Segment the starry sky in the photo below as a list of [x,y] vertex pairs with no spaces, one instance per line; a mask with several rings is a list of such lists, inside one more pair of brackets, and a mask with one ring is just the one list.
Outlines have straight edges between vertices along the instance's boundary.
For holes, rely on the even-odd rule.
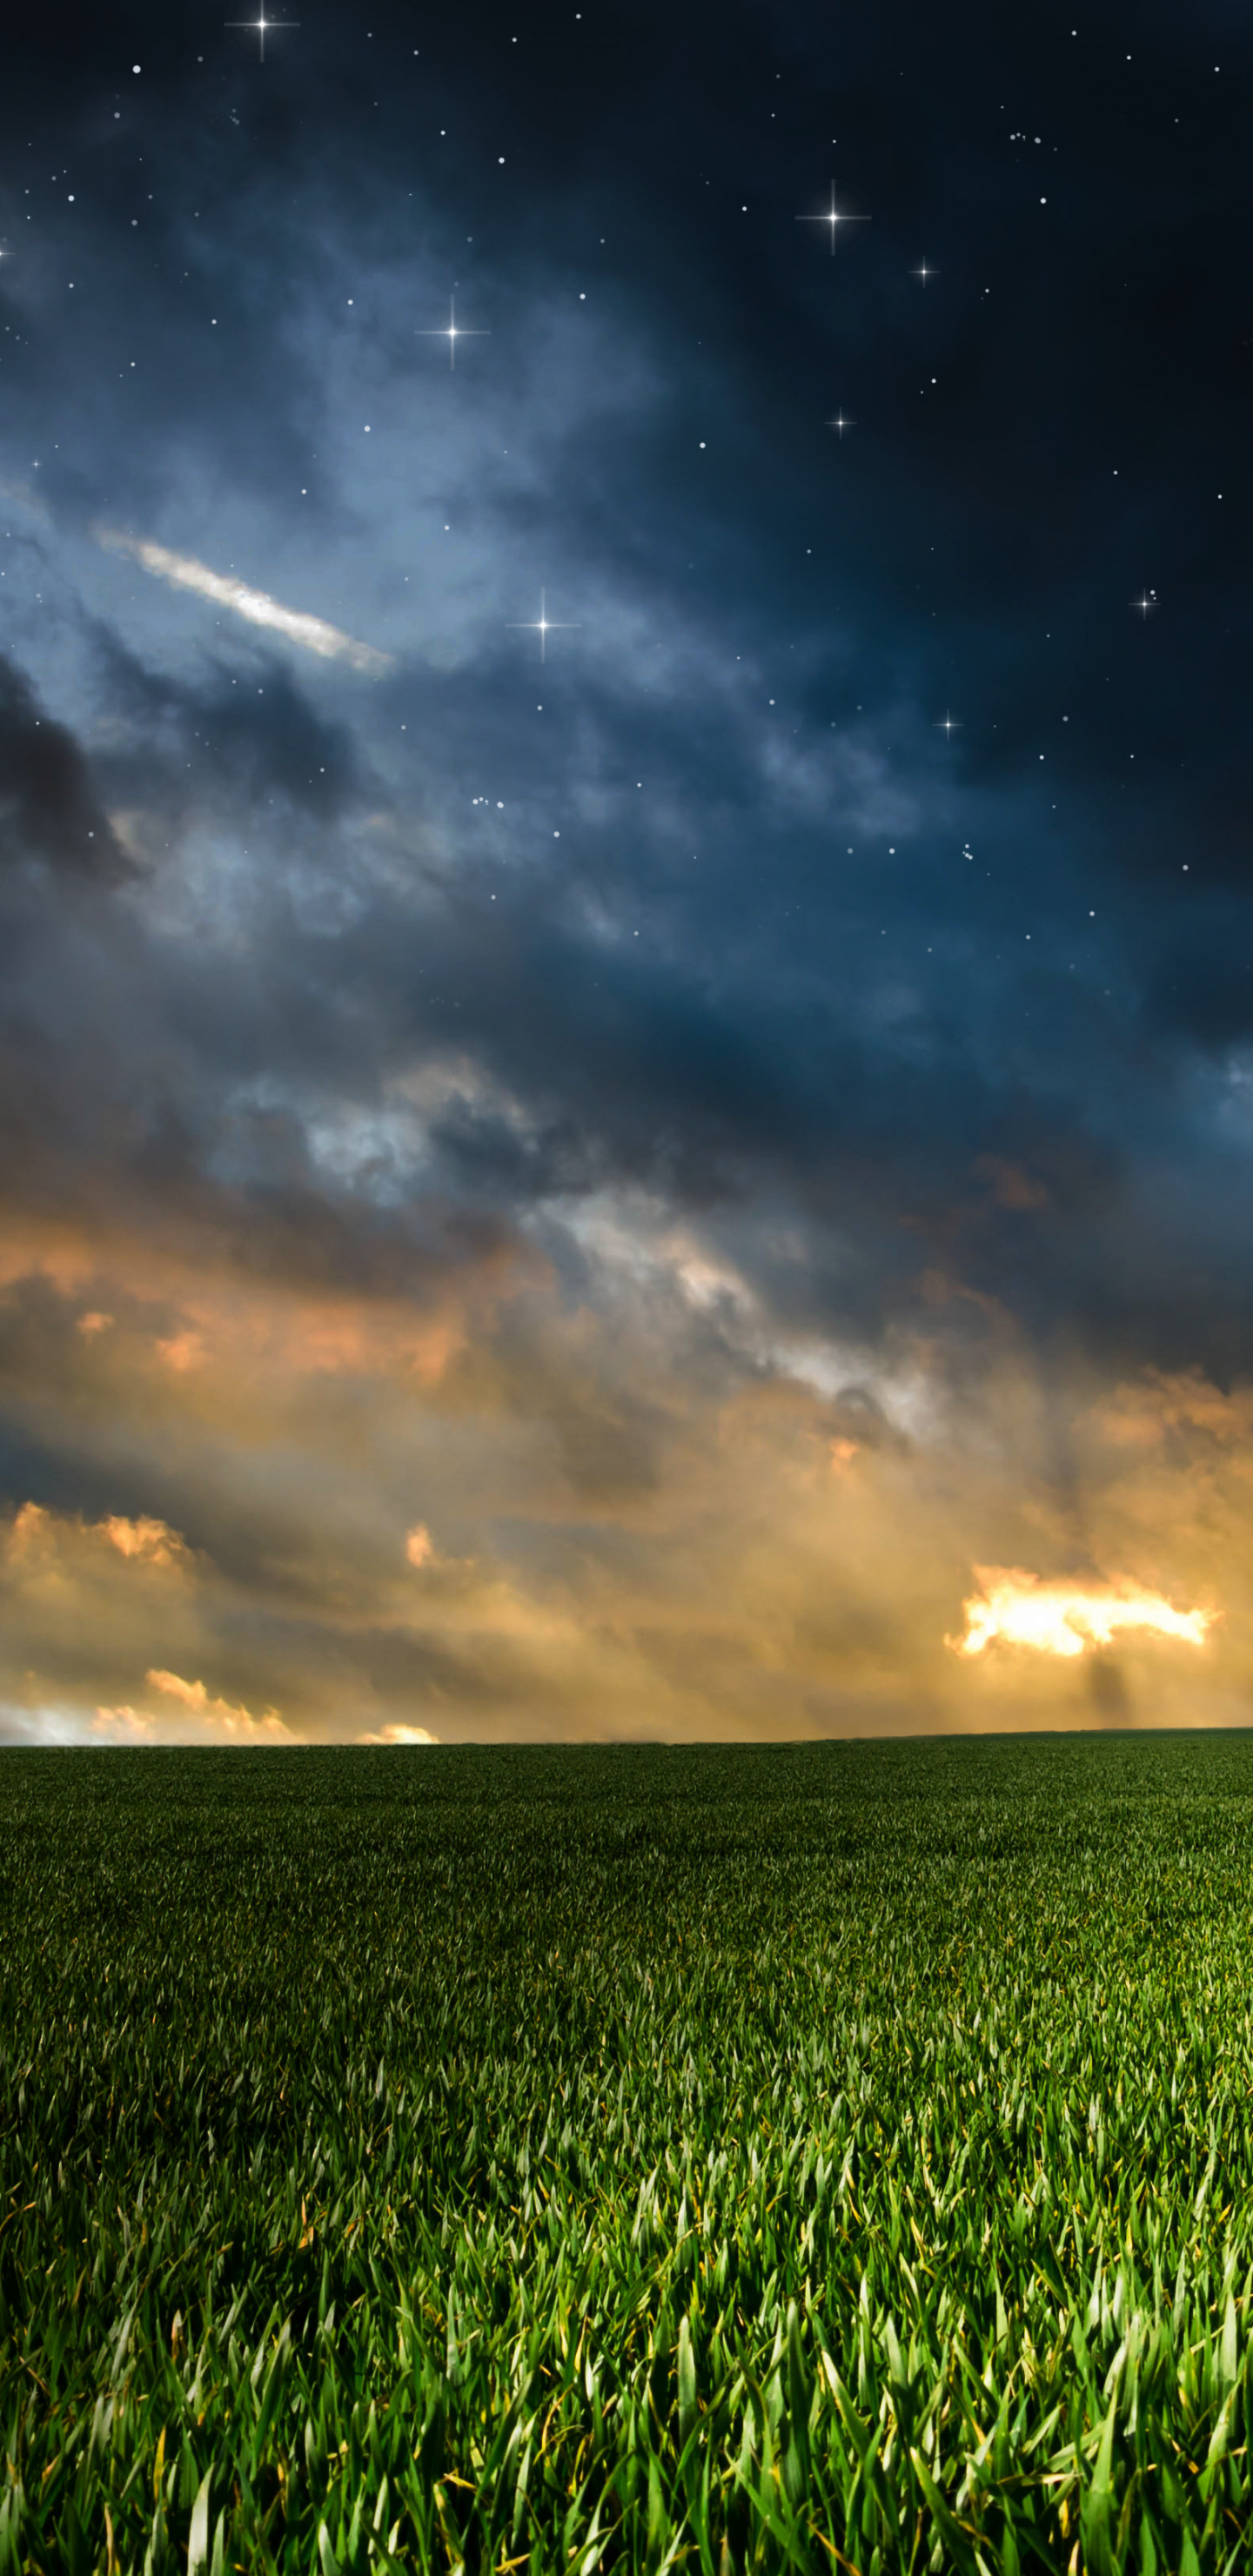
[[[1251,42],[1245,0],[661,7],[653,0],[342,10],[307,0],[265,31],[182,6],[24,19],[9,34],[0,123],[0,1739],[12,1742],[778,1738],[999,1727],[1248,1722],[1253,1706],[1253,880],[1250,869]],[[1217,1614],[1204,1650],[1159,1636],[1074,1655],[952,1652],[979,1567],[1157,1593]]]

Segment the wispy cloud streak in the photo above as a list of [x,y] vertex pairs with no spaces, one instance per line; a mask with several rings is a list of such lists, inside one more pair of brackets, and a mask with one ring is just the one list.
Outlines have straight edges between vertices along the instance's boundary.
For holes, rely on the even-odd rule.
[[311,614],[293,610],[232,576],[221,575],[194,558],[182,556],[151,541],[134,538],[121,531],[101,527],[94,532],[100,545],[129,556],[149,573],[177,587],[190,589],[255,625],[270,628],[323,659],[345,661],[353,668],[369,676],[381,676],[393,667],[392,657],[350,636]]

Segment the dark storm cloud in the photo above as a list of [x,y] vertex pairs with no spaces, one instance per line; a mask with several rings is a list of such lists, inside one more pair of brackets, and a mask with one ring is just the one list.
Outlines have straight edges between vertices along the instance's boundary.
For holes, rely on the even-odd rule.
[[117,881],[132,872],[100,802],[87,761],[69,729],[42,710],[26,677],[0,656],[0,850],[10,865],[30,856],[60,873]]
[[296,811],[322,823],[332,823],[364,795],[369,782],[359,747],[347,724],[316,710],[290,669],[272,655],[255,655],[260,676],[241,685],[240,674],[215,661],[195,679],[148,667],[102,624],[95,631],[101,687],[114,721],[129,732],[126,748],[114,747],[101,766],[112,790],[126,802],[137,792],[149,801],[158,792],[167,811],[184,817],[206,801],[222,817],[233,803],[247,814],[277,793]]
[[[740,1247],[781,1317],[815,1324],[834,1312],[864,1333],[915,1304],[917,1278],[937,1261],[1047,1334],[1060,1299],[1073,1327],[1088,1309],[1104,1342],[1115,1314],[1132,1333],[1138,1311],[1149,1357],[1179,1360],[1178,1285],[1171,1286],[1168,1346],[1155,1336],[1166,1276],[1159,1263],[1104,1277],[1091,1266],[1117,1195],[1116,1164],[1084,1143],[1078,1103],[1009,1102],[932,1023],[919,1029],[914,1050],[858,1022],[856,1001],[834,959],[815,991],[778,990],[770,977],[724,976],[712,993],[691,958],[646,946],[598,954],[564,917],[572,889],[552,876],[502,888],[486,929],[481,894],[448,889],[415,919],[379,894],[356,927],[329,938],[304,934],[279,910],[262,916],[263,947],[227,979],[205,983],[186,954],[148,969],[168,979],[163,1023],[181,1042],[158,1095],[109,1114],[104,1104],[130,1083],[118,1031],[86,1097],[69,1066],[13,1069],[9,1116],[24,1097],[28,1163],[90,1157],[90,1196],[150,1207],[190,1246],[216,1247],[254,1277],[421,1301],[449,1268],[506,1253],[509,1209],[635,1182],[696,1210],[741,1212],[765,1184],[788,1188],[813,1229],[805,1262],[783,1271],[750,1236]],[[386,1070],[439,1043],[469,1045],[525,1108],[522,1117],[455,1091],[428,1122],[428,1145],[440,1195],[465,1216],[376,1205],[377,1162],[349,1186],[317,1166],[303,1118],[291,1108],[225,1104],[223,1085],[264,1068],[299,1083],[346,1085],[368,1107]],[[986,1206],[967,1178],[975,1142],[1050,1173],[1050,1187],[1007,1210]],[[979,1215],[952,1232],[955,1212],[972,1197]],[[823,1256],[823,1236],[841,1239],[839,1258]],[[368,1026],[355,1004],[370,995]]]

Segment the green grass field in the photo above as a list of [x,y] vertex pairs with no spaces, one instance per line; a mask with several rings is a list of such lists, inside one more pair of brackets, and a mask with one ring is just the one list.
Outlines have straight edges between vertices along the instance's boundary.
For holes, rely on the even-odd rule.
[[0,1754],[0,2571],[590,2570],[1239,2570],[1253,2565],[1253,1739],[1112,1737],[770,1749]]

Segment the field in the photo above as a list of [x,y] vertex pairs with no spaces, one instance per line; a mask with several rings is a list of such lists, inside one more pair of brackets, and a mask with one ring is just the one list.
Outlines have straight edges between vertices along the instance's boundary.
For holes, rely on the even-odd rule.
[[1253,1739],[1108,1737],[775,1748],[0,1755],[0,2572],[247,2570],[774,2570],[1235,2570],[1253,2565]]

